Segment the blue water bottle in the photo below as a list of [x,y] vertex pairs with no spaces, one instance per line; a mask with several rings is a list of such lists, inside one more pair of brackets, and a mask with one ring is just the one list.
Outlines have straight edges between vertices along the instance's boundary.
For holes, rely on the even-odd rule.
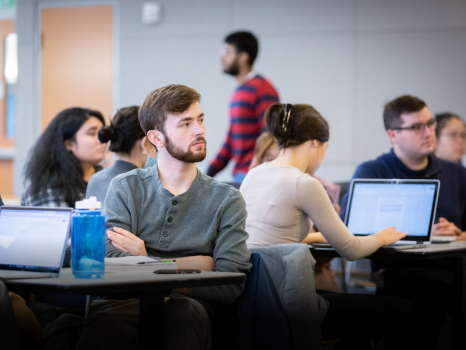
[[104,267],[105,247],[105,216],[101,211],[101,202],[97,201],[96,197],[89,197],[91,198],[76,202],[75,211],[73,215],[71,242],[71,263],[73,275],[77,278],[100,278],[104,275],[105,265]]

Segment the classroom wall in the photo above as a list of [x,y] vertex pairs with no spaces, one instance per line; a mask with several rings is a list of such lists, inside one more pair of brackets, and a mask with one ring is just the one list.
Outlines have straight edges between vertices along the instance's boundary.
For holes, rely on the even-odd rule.
[[[414,94],[425,100],[433,112],[449,110],[466,117],[466,2],[459,0],[386,0],[382,2],[363,0],[160,0],[163,6],[163,22],[153,26],[142,25],[140,17],[143,0],[114,0],[118,8],[119,46],[118,101],[113,101],[116,107],[140,103],[151,90],[172,83],[186,84],[198,90],[203,95],[202,104],[206,117],[208,157],[198,168],[205,170],[221,145],[228,127],[228,103],[235,86],[234,79],[222,73],[219,58],[222,39],[230,31],[241,29],[251,30],[260,38],[260,52],[255,69],[271,80],[277,88],[283,102],[312,104],[330,122],[331,134],[327,157],[317,174],[331,181],[349,180],[358,163],[375,157],[389,149],[390,145],[384,131],[381,114],[384,103],[402,94]],[[18,195],[23,188],[18,180],[29,149],[39,133],[36,86],[34,79],[34,57],[38,34],[35,28],[38,0],[18,0],[17,21],[19,40],[18,124],[20,130],[15,163],[16,178],[15,189]],[[230,179],[231,167],[218,176],[224,180]]]

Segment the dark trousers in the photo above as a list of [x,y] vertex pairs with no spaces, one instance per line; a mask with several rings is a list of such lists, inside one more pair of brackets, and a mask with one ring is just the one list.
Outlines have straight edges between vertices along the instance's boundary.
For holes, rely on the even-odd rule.
[[43,348],[44,342],[41,328],[39,322],[32,312],[26,305],[25,300],[15,293],[10,298],[7,288],[0,279],[0,348],[16,350],[23,349],[34,350]]
[[[137,349],[139,345],[139,299],[133,299],[129,300],[98,300],[91,303],[91,315],[86,322],[85,326],[78,343],[77,349],[89,350],[116,349]],[[177,349],[208,350],[211,346],[211,338],[209,317],[203,306],[195,300],[187,297],[168,298],[164,305],[164,329],[165,349]]]
[[2,347],[5,346],[5,349],[19,350],[22,349],[21,341],[18,327],[16,321],[12,305],[9,298],[8,291],[5,285],[0,280],[0,336]]
[[398,296],[408,300],[414,305],[418,321],[417,333],[419,349],[436,350],[439,339],[439,334],[447,313],[452,307],[450,302],[452,297],[453,291],[452,283],[453,277],[451,270],[444,268],[435,268],[434,267],[414,267],[410,268],[398,267],[386,268],[384,275],[385,287],[383,291],[386,295]]
[[[412,304],[406,300],[399,298],[388,296],[357,294],[342,294],[323,291],[317,291],[320,295],[330,302],[327,314],[322,324],[322,337],[323,341],[357,338],[364,339],[372,339],[376,341],[385,335],[384,350],[395,349],[399,350],[406,349],[417,349],[416,342],[415,332],[413,328],[416,324],[416,317],[414,308]],[[360,349],[359,345],[354,344],[355,349]],[[346,346],[345,349],[351,349]]]

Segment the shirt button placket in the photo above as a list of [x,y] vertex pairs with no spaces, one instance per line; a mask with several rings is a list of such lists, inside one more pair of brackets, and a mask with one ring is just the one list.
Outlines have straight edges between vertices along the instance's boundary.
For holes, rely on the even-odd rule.
[[177,205],[179,204],[179,201],[175,199],[174,198],[171,202],[172,205],[169,210],[167,214],[169,215],[166,220],[162,229],[162,236],[160,240],[161,245],[162,247],[166,247],[170,244],[170,240],[169,238],[175,216],[178,209]]

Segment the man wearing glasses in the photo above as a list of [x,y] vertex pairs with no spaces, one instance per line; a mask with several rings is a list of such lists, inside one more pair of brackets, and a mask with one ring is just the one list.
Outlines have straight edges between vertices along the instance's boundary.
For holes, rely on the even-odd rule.
[[[408,179],[439,179],[441,184],[435,221],[432,234],[436,236],[456,236],[456,240],[466,240],[466,198],[466,170],[463,166],[437,158],[434,153],[436,140],[435,128],[436,122],[428,108],[425,102],[414,96],[405,95],[397,98],[385,105],[383,115],[386,132],[393,146],[389,153],[384,154],[374,160],[368,161],[359,165],[354,174],[353,178]],[[345,218],[348,194],[342,198],[340,217]]]
[[[466,240],[466,189],[466,169],[461,165],[438,158],[434,154],[436,139],[435,129],[436,123],[425,102],[416,97],[405,95],[397,98],[385,105],[383,114],[385,129],[393,147],[389,152],[358,166],[353,178],[400,179],[439,179],[441,183],[435,222],[432,234],[438,236],[455,236],[457,240]],[[416,307],[418,332],[418,349],[436,349],[440,330],[444,321],[445,315],[452,307],[449,302],[453,291],[452,284],[453,276],[450,268],[437,261],[428,261],[417,267],[407,267],[394,262],[382,264],[372,260],[372,272],[378,272],[378,288],[384,283],[383,293],[408,299]],[[347,207],[348,193],[342,198],[340,217],[345,217]]]

